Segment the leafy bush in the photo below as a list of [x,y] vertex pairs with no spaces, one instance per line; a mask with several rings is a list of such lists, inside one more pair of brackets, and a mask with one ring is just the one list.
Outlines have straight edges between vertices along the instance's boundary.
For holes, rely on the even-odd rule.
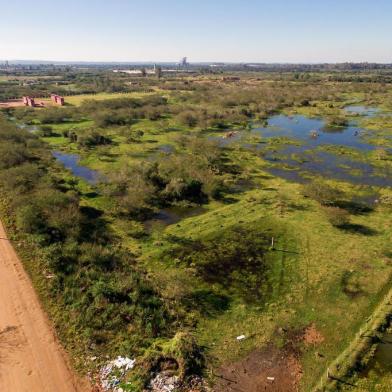
[[28,161],[31,157],[27,149],[22,145],[14,143],[8,144],[0,144],[0,169],[7,169],[21,164]]
[[79,118],[78,114],[74,109],[68,108],[49,107],[41,110],[37,116],[39,120],[42,124],[50,124],[61,123],[70,119],[78,120]]
[[185,112],[180,113],[177,118],[180,123],[187,126],[192,128],[198,125],[198,119],[194,112],[189,111],[185,111]]
[[350,223],[350,214],[345,210],[341,208],[337,207],[328,207],[324,209],[326,210],[325,211],[328,219],[331,224],[336,227],[342,227]]
[[51,126],[45,125],[41,125],[39,128],[39,135],[43,137],[49,137],[53,136],[53,128]]
[[336,117],[331,117],[329,118],[327,123],[327,127],[332,127],[330,128],[337,127],[344,127],[348,125],[348,120],[344,117],[334,116]]
[[206,195],[203,193],[202,186],[203,185],[200,181],[192,179],[187,182],[183,179],[179,178],[172,178],[166,186],[162,193],[166,201],[176,201],[187,200],[191,202],[198,203],[202,203],[205,199]]
[[43,169],[39,168],[35,164],[26,162],[17,166],[12,166],[6,170],[0,171],[0,182],[7,191],[22,194],[32,190],[38,183],[41,177],[45,174]]
[[42,214],[35,206],[31,205],[25,205],[18,209],[16,215],[16,222],[18,229],[25,233],[32,234],[36,234],[42,232],[45,228],[45,219]]
[[303,187],[303,193],[305,197],[311,198],[315,200],[321,204],[327,206],[332,206],[343,196],[342,192],[336,189],[321,181],[314,181],[308,184]]
[[107,145],[112,143],[111,139],[103,135],[96,131],[92,130],[85,133],[81,135],[78,135],[77,140],[79,146],[85,148],[89,148],[100,145]]

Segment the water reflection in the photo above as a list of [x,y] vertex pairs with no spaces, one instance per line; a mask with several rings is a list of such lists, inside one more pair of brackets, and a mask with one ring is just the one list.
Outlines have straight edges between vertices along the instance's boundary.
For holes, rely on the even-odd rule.
[[72,173],[74,175],[83,179],[91,184],[96,184],[100,177],[98,172],[94,170],[88,168],[84,166],[79,165],[80,157],[76,154],[71,154],[55,151],[52,153],[56,160],[63,164],[65,168],[69,169]]
[[361,137],[372,133],[352,125],[340,128],[328,128],[322,119],[307,118],[303,116],[292,116],[278,115],[270,118],[267,126],[253,129],[252,133],[258,135],[265,141],[270,141],[274,138],[280,138],[276,148],[272,149],[269,143],[259,144],[257,148],[262,152],[264,158],[272,164],[268,171],[274,175],[296,182],[306,182],[309,175],[320,174],[327,177],[350,182],[356,184],[360,184],[372,186],[392,186],[392,173],[390,169],[376,168],[365,160],[356,160],[347,156],[337,155],[331,152],[322,151],[321,149],[330,146],[334,148],[341,146],[352,149],[357,152],[363,152],[363,157],[367,158],[365,154],[378,148]]
[[363,140],[361,137],[366,131],[351,125],[347,127],[339,128],[333,128],[327,127],[325,121],[319,119],[307,118],[303,116],[295,116],[291,117],[283,115],[272,116],[268,121],[268,127],[253,128],[252,133],[262,136],[263,138],[282,137],[286,137],[306,142],[308,148],[313,148],[318,146],[327,144],[343,146],[355,148],[362,150],[369,151],[375,149],[375,146]]

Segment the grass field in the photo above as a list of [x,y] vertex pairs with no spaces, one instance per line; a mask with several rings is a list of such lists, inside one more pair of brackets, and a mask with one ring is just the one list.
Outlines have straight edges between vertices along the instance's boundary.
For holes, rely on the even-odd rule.
[[66,103],[72,105],[79,106],[83,101],[88,100],[95,100],[99,101],[103,100],[119,98],[126,97],[136,98],[140,98],[144,96],[152,94],[153,93],[134,92],[129,93],[105,93],[89,94],[85,94],[69,96],[65,97]]

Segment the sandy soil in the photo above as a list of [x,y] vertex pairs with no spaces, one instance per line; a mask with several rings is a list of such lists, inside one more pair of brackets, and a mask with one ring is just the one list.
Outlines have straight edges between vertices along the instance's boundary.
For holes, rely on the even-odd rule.
[[29,278],[6,236],[3,226],[0,221],[0,391],[25,392],[82,392],[90,390],[87,384],[76,379],[67,362],[66,356],[56,339],[48,319],[41,306]]

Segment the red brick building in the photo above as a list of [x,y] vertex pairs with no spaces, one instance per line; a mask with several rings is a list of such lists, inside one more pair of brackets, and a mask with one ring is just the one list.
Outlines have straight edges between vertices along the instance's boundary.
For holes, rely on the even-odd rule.
[[34,107],[35,105],[35,103],[34,98],[33,98],[29,96],[24,96],[23,98],[23,102],[25,106]]
[[52,102],[58,105],[63,106],[64,104],[64,99],[63,97],[56,94],[51,94],[51,98]]

